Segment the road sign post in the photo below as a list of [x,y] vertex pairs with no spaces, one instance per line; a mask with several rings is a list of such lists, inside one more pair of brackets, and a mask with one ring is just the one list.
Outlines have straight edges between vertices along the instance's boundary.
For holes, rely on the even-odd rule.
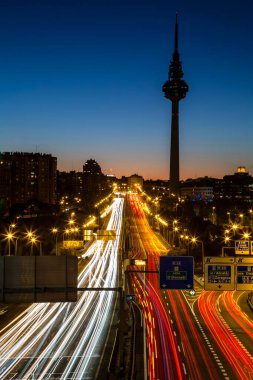
[[173,289],[188,290],[193,289],[194,285],[193,286],[194,280],[194,260],[192,256],[160,256],[160,289],[166,290],[167,289]]

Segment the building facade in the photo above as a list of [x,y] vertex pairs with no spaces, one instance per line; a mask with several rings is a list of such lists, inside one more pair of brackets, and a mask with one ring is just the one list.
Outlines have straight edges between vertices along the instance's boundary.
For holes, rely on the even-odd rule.
[[71,198],[76,198],[74,197],[82,198],[83,186],[83,173],[81,172],[72,171],[68,172],[62,171],[63,172],[57,171],[57,186],[58,200],[62,197],[67,196]]
[[83,195],[82,199],[85,206],[90,208],[94,206],[95,203],[99,200],[101,196],[107,188],[107,184],[106,177],[102,172],[100,165],[93,159],[88,159],[83,166]]
[[244,166],[241,166],[237,168],[237,171],[232,175],[225,175],[222,179],[217,181],[214,190],[214,194],[216,198],[224,198],[229,199],[235,201],[240,201],[249,203],[253,203],[253,177],[249,174]]
[[5,152],[0,154],[0,200],[5,207],[9,207],[16,203],[25,203],[31,199],[36,199],[45,203],[56,204],[56,181],[57,159],[49,154],[17,152]]

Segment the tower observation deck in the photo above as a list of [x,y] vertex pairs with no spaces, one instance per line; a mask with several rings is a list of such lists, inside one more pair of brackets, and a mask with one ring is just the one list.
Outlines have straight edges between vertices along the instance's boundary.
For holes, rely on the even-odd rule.
[[174,49],[172,59],[170,62],[168,74],[169,78],[164,84],[162,89],[164,93],[164,96],[172,102],[171,136],[170,163],[170,189],[174,194],[179,195],[180,191],[179,180],[179,101],[185,97],[187,92],[189,88],[185,81],[182,79],[184,74],[183,73],[182,66],[178,49],[178,19],[176,14],[175,32]]

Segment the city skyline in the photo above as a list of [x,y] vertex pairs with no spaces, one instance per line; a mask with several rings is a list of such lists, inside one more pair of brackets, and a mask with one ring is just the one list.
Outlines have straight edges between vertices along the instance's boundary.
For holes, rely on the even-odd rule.
[[205,175],[216,177],[234,173],[238,166],[245,166],[249,172],[253,172],[251,141],[253,137],[251,104],[253,100],[252,87],[253,77],[251,69],[253,62],[253,54],[250,49],[253,32],[251,21],[253,6],[249,1],[244,1],[242,8],[230,3],[229,8],[216,0],[210,3],[179,1],[176,7],[164,1],[124,1],[119,4],[114,1],[88,1],[44,1],[43,5],[38,1],[24,1],[21,5],[14,1],[0,1],[1,58],[0,65],[0,116],[1,130],[0,151],[21,151],[49,153],[57,157],[59,170],[80,170],[87,159],[94,158],[100,165],[105,173],[113,173],[118,177],[137,173],[147,179],[169,179],[170,124],[171,108],[162,93],[162,85],[168,73],[168,68],[173,50],[175,13],[179,12],[179,50],[190,91],[188,97],[180,103],[180,163],[181,179],[194,178]]

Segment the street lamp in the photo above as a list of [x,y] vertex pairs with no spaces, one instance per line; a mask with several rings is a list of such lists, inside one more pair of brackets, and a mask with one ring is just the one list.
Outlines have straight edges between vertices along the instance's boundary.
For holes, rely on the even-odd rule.
[[239,216],[241,219],[241,224],[243,227],[244,215],[244,214],[240,214]]
[[204,256],[205,258],[204,251],[204,245],[203,241],[200,240],[194,237],[191,240],[192,243],[199,243],[201,244],[202,260],[202,274],[204,277]]
[[215,224],[215,206],[213,206],[212,209],[212,223]]
[[75,222],[73,219],[70,219],[68,222],[71,227]]
[[15,243],[15,256],[17,256],[18,250],[18,238],[16,238]]
[[14,234],[9,231],[6,235],[6,239],[8,240],[8,254],[10,257],[11,250],[11,246],[10,246],[12,239],[13,241]]
[[53,229],[52,227],[52,233],[55,234],[55,238],[56,250],[56,257],[58,254],[58,229],[54,227]]
[[35,236],[35,232],[33,231],[29,231],[26,233],[26,237],[27,237],[29,242],[31,245],[30,256],[34,255],[33,254],[33,247],[34,243],[36,245],[37,241],[39,243],[40,251],[40,256],[42,256],[42,245],[41,241],[39,241],[37,236]]
[[252,230],[252,222],[253,210],[251,209],[249,209],[250,217],[250,227]]
[[172,245],[174,248],[174,239],[175,225],[177,225],[178,221],[179,220],[174,219],[176,220],[173,220],[172,225],[173,229],[172,234]]
[[[235,247],[229,247],[225,246],[227,247],[222,247],[222,257],[226,256],[225,255],[225,249],[232,249]],[[224,241],[226,245],[230,242],[231,238],[229,236],[225,236]]]
[[235,236],[235,232],[238,228],[238,225],[234,223],[233,222],[232,228]]
[[30,256],[33,256],[33,244],[36,244],[36,239],[33,235],[30,239],[31,248],[30,252]]
[[184,237],[182,237],[186,240],[187,248],[187,255],[189,256],[190,249],[189,246],[189,241],[190,237],[188,235],[184,235]]
[[27,238],[32,239],[34,232],[30,231],[28,231],[26,235]]

